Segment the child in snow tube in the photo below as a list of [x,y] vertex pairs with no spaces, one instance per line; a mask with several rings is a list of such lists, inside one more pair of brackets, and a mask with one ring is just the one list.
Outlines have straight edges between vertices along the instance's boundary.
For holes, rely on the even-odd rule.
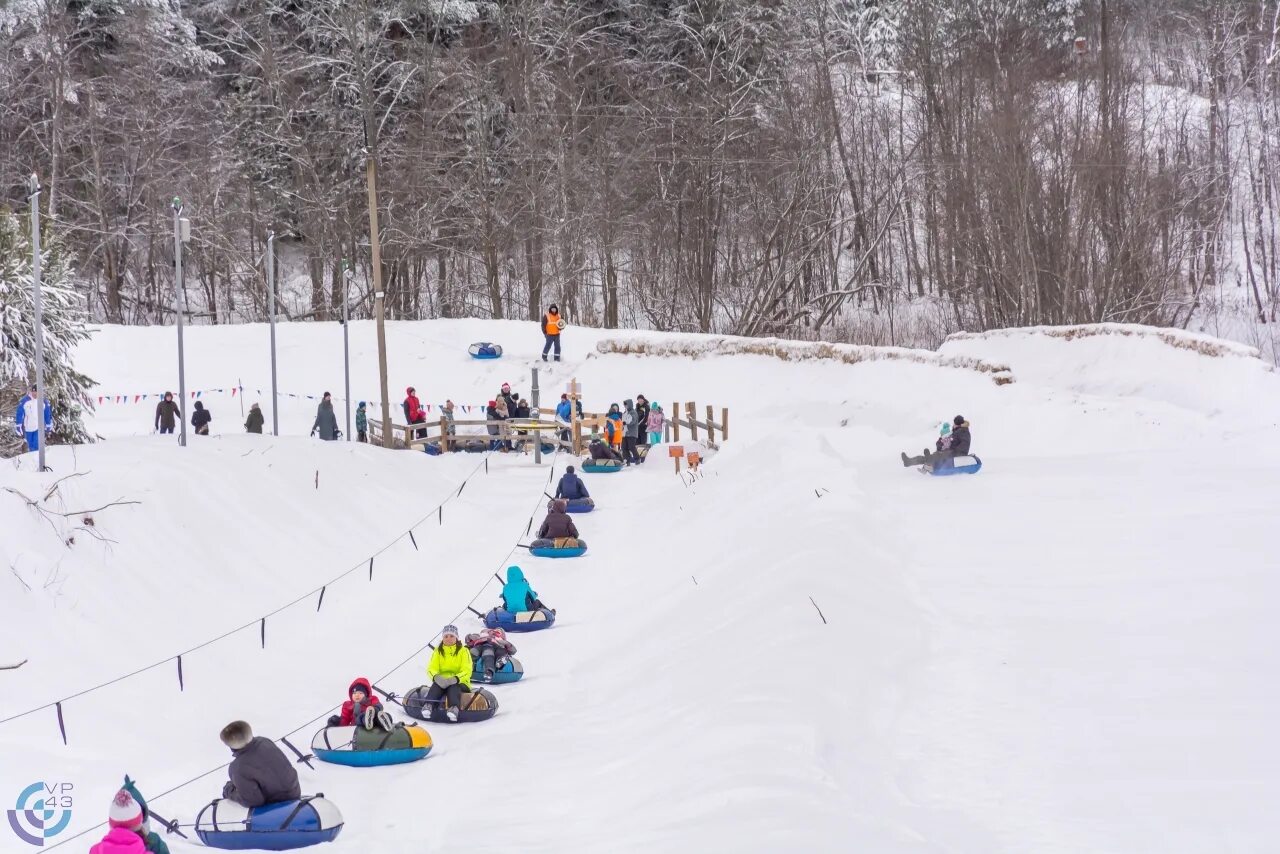
[[229,780],[224,787],[222,796],[248,808],[286,801],[295,801],[302,797],[297,771],[273,740],[262,737],[255,737],[249,724],[244,721],[235,721],[223,728],[219,737],[235,756],[228,767]]
[[445,717],[451,722],[457,722],[462,692],[469,689],[473,666],[471,654],[460,641],[457,627],[451,624],[443,627],[441,643],[434,650],[426,671],[433,682],[425,698],[428,703],[439,704],[443,699],[445,707]]
[[507,572],[507,580],[503,587],[501,595],[504,609],[515,612],[541,609],[546,607],[539,599],[537,593],[532,589],[521,568],[517,566],[509,566]]
[[169,854],[169,850],[157,833],[150,830],[149,815],[144,801],[131,780],[126,775],[124,786],[116,794],[109,809],[108,821],[109,830],[102,840],[90,849],[90,854]]
[[904,451],[901,456],[904,467],[923,465],[929,466],[933,470],[950,467],[955,457],[969,455],[971,442],[970,425],[961,415],[957,415],[949,426],[944,423],[941,434],[935,444],[935,452],[925,449],[920,457],[909,457]]
[[349,699],[341,705],[341,715],[332,715],[328,720],[328,726],[361,726],[368,731],[377,728],[387,731],[394,729],[394,722],[389,713],[385,711],[378,697],[373,693],[370,682],[362,676],[353,681],[349,687]]
[[567,511],[567,500],[560,498],[553,501],[551,508],[539,529],[537,539],[561,540],[572,539],[577,540],[579,533],[571,517]]
[[516,647],[508,640],[504,631],[499,628],[490,629],[486,628],[477,633],[468,634],[465,639],[467,647],[474,662],[473,667],[480,672],[482,681],[489,683],[494,681],[495,673],[506,665],[510,657],[517,652]]

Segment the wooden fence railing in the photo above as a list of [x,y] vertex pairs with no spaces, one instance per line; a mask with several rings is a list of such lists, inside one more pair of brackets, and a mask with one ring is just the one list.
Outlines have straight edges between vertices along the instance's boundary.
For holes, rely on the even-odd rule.
[[[605,414],[585,413],[568,424],[558,421],[552,408],[538,407],[535,416],[528,419],[491,420],[480,419],[452,420],[442,417],[436,420],[411,425],[393,422],[391,442],[384,441],[380,421],[371,418],[368,423],[371,443],[386,446],[408,448],[436,447],[443,451],[459,450],[474,442],[488,443],[495,440],[512,442],[533,441],[535,436],[543,442],[579,455],[584,452],[587,440],[593,431],[604,432]],[[705,418],[698,418],[696,403],[686,403],[673,403],[664,420],[664,442],[675,443],[681,442],[681,429],[685,430],[692,441],[701,442],[714,449],[718,449],[718,442],[727,440],[729,414],[727,408],[721,408],[719,421],[715,419],[714,406],[705,406]],[[498,428],[496,436],[488,431],[490,426]]]

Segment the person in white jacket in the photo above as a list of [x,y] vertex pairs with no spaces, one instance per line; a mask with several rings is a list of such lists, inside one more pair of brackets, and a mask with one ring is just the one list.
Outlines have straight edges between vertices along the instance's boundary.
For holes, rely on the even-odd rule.
[[47,438],[52,426],[52,408],[48,400],[41,398],[36,387],[32,386],[28,395],[24,396],[19,403],[15,416],[16,430],[20,438],[25,438],[29,451],[37,451],[39,447],[39,432],[41,428],[41,409],[43,409],[44,430]]

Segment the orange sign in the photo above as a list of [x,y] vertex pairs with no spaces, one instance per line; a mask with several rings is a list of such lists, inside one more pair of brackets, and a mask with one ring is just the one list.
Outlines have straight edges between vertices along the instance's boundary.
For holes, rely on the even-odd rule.
[[680,458],[684,456],[684,451],[683,446],[677,445],[668,445],[669,457],[674,458]]
[[688,464],[692,467],[698,467],[700,460],[700,454],[697,452],[690,452],[687,457]]

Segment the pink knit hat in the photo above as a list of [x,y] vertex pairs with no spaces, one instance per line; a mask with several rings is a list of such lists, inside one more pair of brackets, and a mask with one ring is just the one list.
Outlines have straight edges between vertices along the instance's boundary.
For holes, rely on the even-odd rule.
[[109,825],[114,828],[119,827],[131,830],[136,830],[142,827],[144,820],[142,808],[127,789],[121,789],[116,794],[109,811]]

